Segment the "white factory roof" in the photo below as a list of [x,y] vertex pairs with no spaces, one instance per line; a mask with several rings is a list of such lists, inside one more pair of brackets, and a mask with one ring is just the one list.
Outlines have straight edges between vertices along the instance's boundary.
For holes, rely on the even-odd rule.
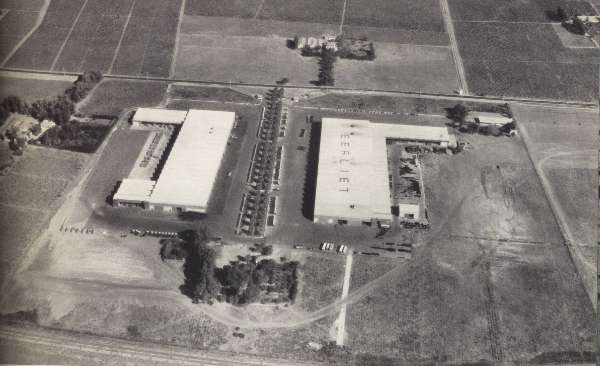
[[227,144],[235,118],[235,113],[231,112],[200,110],[190,110],[160,175],[152,195],[148,201],[151,205],[156,204],[173,206],[201,212],[205,211]]
[[366,120],[323,118],[322,125],[314,215],[357,220],[384,219],[392,220],[386,139],[390,138],[395,139],[440,142],[449,142],[450,136],[447,127],[422,126],[387,123],[372,123]]
[[397,139],[416,141],[439,142],[449,142],[450,138],[450,135],[447,127],[427,126],[386,123],[374,123],[373,125],[378,135],[384,138]]
[[466,119],[470,121],[474,121],[477,119],[478,122],[482,124],[503,125],[513,122],[513,119],[498,113],[471,111],[468,115]]
[[331,118],[323,118],[322,125],[316,196],[314,216],[328,216],[358,220],[377,218],[391,220],[391,216],[385,140],[374,140],[372,124],[366,120],[354,120]]
[[180,110],[172,110],[157,108],[138,108],[133,118],[133,123],[151,123],[174,124],[182,124],[185,119],[188,112]]
[[117,191],[113,197],[113,200],[117,201],[140,202],[140,203],[146,201],[151,195],[154,188],[156,182],[151,180],[133,179],[125,178],[121,183]]

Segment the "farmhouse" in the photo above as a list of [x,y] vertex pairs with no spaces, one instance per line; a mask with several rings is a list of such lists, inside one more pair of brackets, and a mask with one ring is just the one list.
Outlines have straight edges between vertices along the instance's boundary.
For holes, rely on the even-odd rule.
[[[124,179],[113,197],[113,204],[117,206],[140,206],[147,209],[170,212],[192,212],[205,213],[215,180],[217,176],[235,118],[235,114],[231,112],[200,110],[190,110],[186,115],[176,139],[157,180]],[[177,113],[158,113],[169,118],[167,124],[172,123]],[[157,124],[158,117],[151,117],[144,115],[144,121],[149,120]]]
[[[314,213],[314,222],[358,225],[362,223],[369,224],[387,225],[393,220],[390,187],[390,176],[388,167],[387,144],[390,140],[417,144],[421,143],[437,145],[441,148],[448,147],[451,139],[447,128],[443,127],[417,126],[386,123],[372,123],[367,120],[361,120],[330,118],[323,118]],[[399,217],[418,220],[421,216],[419,202],[404,201],[397,207]]]

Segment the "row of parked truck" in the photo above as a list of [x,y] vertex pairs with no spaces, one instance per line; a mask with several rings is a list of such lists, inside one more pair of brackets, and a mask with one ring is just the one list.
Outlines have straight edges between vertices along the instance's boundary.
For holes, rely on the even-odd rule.
[[345,254],[349,248],[345,245],[341,244],[336,245],[335,243],[329,242],[322,242],[320,246],[320,250],[327,251],[334,251],[334,250],[339,254]]

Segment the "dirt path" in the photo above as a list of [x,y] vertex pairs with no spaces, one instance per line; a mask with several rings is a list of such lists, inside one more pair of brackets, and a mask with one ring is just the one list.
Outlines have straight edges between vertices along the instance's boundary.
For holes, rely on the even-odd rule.
[[451,47],[455,65],[457,72],[459,84],[463,94],[469,95],[469,91],[466,79],[464,67],[460,54],[457,41],[455,35],[453,23],[450,13],[449,5],[448,4],[448,0],[440,0],[441,6],[442,14],[446,30],[449,36]]
[[[345,330],[346,318],[346,312],[347,304],[343,303],[341,307],[340,313],[337,322],[338,326],[337,328],[336,343],[339,347],[344,345]],[[345,300],[348,296],[350,285],[351,274],[353,255],[351,250],[346,258],[345,270],[341,301]]]
[[6,64],[23,44],[28,40],[31,36],[39,27],[44,19],[51,1],[52,0],[45,0],[39,12],[36,22],[32,28],[17,44],[5,58],[0,65],[0,67],[4,67]]
[[180,8],[177,29],[175,38],[175,42],[174,49],[172,55],[171,65],[170,66],[169,77],[172,78],[174,77],[176,71],[177,59],[179,51],[180,38],[181,32],[181,28],[184,16],[185,16],[186,0],[182,0]]

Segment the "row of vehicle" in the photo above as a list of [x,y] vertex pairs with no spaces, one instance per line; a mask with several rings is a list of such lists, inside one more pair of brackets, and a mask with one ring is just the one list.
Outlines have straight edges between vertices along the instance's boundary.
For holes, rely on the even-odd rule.
[[134,235],[143,237],[147,235],[149,236],[166,237],[177,237],[179,233],[175,232],[160,231],[150,230],[145,230],[135,229],[135,228],[130,231]]
[[349,248],[345,245],[341,244],[336,245],[335,243],[329,242],[322,242],[320,246],[320,250],[327,251],[335,251],[340,254],[345,254]]

